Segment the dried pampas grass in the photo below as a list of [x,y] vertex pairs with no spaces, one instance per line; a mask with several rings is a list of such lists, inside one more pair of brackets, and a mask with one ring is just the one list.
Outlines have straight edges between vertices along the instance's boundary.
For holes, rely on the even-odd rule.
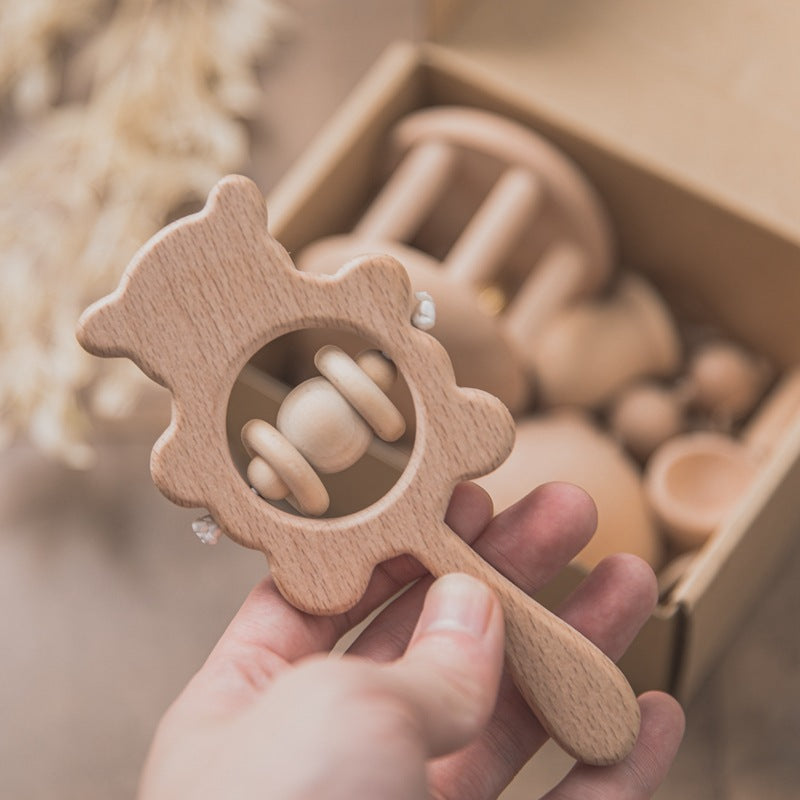
[[[102,362],[83,353],[74,341],[75,320],[88,302],[112,290],[132,254],[181,206],[201,200],[220,177],[243,166],[248,156],[248,135],[244,120],[256,113],[260,99],[256,67],[285,25],[284,12],[271,0],[28,0],[24,3],[0,0],[0,101],[6,109],[7,140],[0,151],[0,442],[23,432],[42,449],[76,466],[87,466],[92,458],[84,439],[91,413],[110,415],[125,413],[137,391],[138,373],[125,362]],[[81,99],[67,99],[70,92],[84,95]]]

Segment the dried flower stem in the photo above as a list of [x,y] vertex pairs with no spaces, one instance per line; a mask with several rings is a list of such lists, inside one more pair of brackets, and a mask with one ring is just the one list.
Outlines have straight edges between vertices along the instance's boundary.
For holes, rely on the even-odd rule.
[[[0,387],[0,442],[24,431],[41,448],[79,467],[90,463],[91,451],[84,442],[89,409],[104,414],[121,413],[135,392],[138,379],[121,361],[107,366],[81,352],[74,340],[74,324],[85,304],[110,290],[133,253],[183,204],[200,201],[221,176],[242,166],[248,155],[248,135],[243,121],[257,110],[260,95],[256,67],[283,26],[284,14],[272,0],[28,0],[26,4],[0,0],[0,97],[16,116],[17,137],[0,152]],[[57,46],[77,34],[87,37],[67,66],[72,79],[89,87],[86,101],[56,102]],[[37,114],[22,137],[20,120]]]

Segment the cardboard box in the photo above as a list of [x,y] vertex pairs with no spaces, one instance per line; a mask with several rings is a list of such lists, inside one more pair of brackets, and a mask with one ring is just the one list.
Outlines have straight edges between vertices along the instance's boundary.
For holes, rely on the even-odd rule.
[[[385,134],[403,115],[422,107],[446,104],[474,106],[499,113],[537,130],[565,151],[585,171],[612,213],[622,262],[641,271],[658,286],[681,318],[708,322],[763,353],[781,368],[800,363],[800,201],[794,187],[800,185],[800,107],[794,78],[800,71],[793,26],[784,17],[798,12],[750,0],[733,0],[723,6],[710,0],[678,5],[619,0],[574,0],[570,3],[497,1],[460,4],[451,0],[434,4],[433,24],[442,41],[417,45],[402,42],[388,50],[268,199],[272,233],[293,253],[319,237],[348,231],[373,192]],[[792,426],[726,524],[717,532],[665,602],[658,607],[621,664],[637,691],[660,687],[688,700],[722,651],[800,527],[800,424]],[[231,436],[249,415],[248,403],[276,402],[283,390],[253,371],[241,381],[231,402]],[[349,487],[380,471],[390,483],[403,467],[392,448],[373,449]],[[555,593],[562,593],[582,577],[568,567]]]

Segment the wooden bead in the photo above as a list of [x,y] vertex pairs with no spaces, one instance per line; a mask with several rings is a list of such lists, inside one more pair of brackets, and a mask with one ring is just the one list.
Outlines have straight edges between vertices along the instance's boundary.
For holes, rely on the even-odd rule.
[[616,438],[635,456],[641,461],[645,461],[660,444],[683,431],[686,425],[682,402],[676,391],[651,382],[639,382],[626,389],[615,402],[609,414],[609,425]]
[[341,471],[357,461],[366,450],[372,438],[372,431],[364,420],[342,394],[324,377],[310,378],[295,388],[284,400],[277,414],[277,427],[284,435],[317,470],[324,473],[333,473]]
[[365,350],[356,356],[355,362],[368,377],[384,392],[388,392],[394,384],[397,378],[397,371],[396,367],[392,361],[377,350]]
[[615,434],[639,460],[645,461],[653,451],[668,439],[682,432],[686,425],[685,415],[688,408],[699,409],[711,415],[718,427],[727,427],[743,418],[751,411],[764,391],[769,377],[769,371],[763,359],[757,358],[733,343],[721,341],[703,345],[690,360],[686,378],[670,389],[651,382],[639,382],[625,389],[615,402],[609,416],[609,424]]
[[754,407],[765,389],[770,376],[765,361],[749,353],[743,348],[729,342],[714,342],[701,347],[689,362],[689,384],[691,388],[692,404],[704,410],[735,422],[744,418]]
[[[245,447],[250,450],[251,459],[247,468],[248,483],[263,497],[276,500],[284,499],[291,493],[287,485],[263,457],[256,452],[248,442]],[[246,440],[243,434],[242,438],[243,444]]]

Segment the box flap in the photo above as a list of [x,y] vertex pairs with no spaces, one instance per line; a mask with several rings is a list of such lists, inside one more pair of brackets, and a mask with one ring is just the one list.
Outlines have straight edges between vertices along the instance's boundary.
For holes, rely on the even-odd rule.
[[489,73],[510,83],[541,111],[600,143],[612,146],[680,185],[687,187],[796,241],[800,241],[800,52],[796,42],[800,24],[800,5],[792,0],[727,0],[682,0],[672,3],[643,0],[501,0],[464,2],[457,15],[452,15],[453,0],[433,4],[434,18],[447,17],[451,23],[448,33],[436,32],[440,42]]

